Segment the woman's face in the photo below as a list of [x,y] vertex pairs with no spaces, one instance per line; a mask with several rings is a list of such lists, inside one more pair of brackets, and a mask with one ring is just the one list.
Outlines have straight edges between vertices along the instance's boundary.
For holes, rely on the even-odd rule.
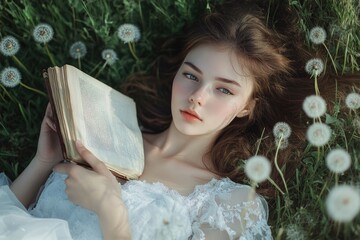
[[189,52],[179,69],[174,79],[172,90],[172,98],[171,107],[174,125],[181,132],[188,135],[198,135],[213,134],[218,132],[225,127],[236,117],[241,117],[249,114],[251,102],[249,99],[252,93],[254,85],[253,81],[246,73],[246,69],[242,68],[238,59],[231,49],[214,45],[199,45]]

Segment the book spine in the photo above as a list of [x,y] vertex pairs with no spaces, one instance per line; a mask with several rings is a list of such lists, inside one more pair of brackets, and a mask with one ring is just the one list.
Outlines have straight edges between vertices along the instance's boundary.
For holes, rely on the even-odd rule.
[[64,159],[69,160],[67,154],[66,149],[62,135],[59,121],[57,113],[55,107],[54,99],[52,93],[51,86],[49,78],[49,74],[47,70],[45,69],[43,69],[42,75],[44,80],[46,89],[48,94],[49,101],[52,109],[52,113],[53,115],[52,117],[56,127],[57,134],[59,138],[59,141],[60,143],[63,156]]

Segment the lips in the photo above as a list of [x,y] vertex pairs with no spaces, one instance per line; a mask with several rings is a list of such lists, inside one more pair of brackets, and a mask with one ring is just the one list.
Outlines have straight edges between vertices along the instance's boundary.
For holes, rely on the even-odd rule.
[[191,110],[180,110],[181,113],[186,119],[191,120],[197,120],[202,121],[202,120],[196,112]]

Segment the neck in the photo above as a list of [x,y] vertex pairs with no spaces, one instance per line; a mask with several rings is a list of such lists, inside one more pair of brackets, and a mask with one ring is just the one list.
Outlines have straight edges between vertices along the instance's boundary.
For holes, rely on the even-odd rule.
[[197,165],[204,166],[202,161],[204,156],[209,150],[213,143],[215,136],[203,135],[194,136],[190,135],[185,135],[177,130],[173,123],[171,123],[170,127],[162,133],[156,135],[151,141],[151,143],[162,156],[169,159],[174,159],[191,162]]

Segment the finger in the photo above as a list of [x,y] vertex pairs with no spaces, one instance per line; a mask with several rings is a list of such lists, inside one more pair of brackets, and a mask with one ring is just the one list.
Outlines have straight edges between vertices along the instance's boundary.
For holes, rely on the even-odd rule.
[[52,118],[53,117],[53,113],[52,108],[50,103],[48,103],[46,108],[45,115],[47,117]]
[[83,160],[87,162],[91,167],[94,171],[107,176],[112,176],[111,172],[108,169],[104,163],[96,158],[90,151],[86,149],[84,145],[78,140],[76,142],[76,147],[79,153]]
[[42,123],[43,125],[45,124],[54,131],[56,132],[56,125],[54,121],[52,109],[50,103],[48,103],[46,109],[44,118]]
[[56,125],[51,119],[47,118],[46,117],[45,121],[48,126],[54,131],[57,132]]

